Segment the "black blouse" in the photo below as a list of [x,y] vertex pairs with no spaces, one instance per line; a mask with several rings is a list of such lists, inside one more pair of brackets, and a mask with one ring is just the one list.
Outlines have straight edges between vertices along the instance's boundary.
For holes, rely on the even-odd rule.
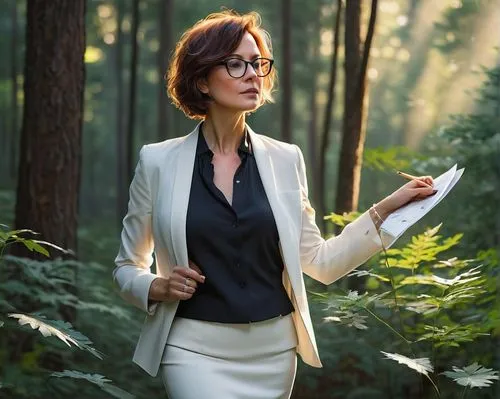
[[199,285],[191,299],[180,302],[176,315],[185,318],[226,323],[243,323],[260,321],[287,314],[295,310],[282,284],[283,263],[279,248],[279,237],[273,214],[265,192],[247,133],[243,138],[238,150],[241,162],[234,176],[232,205],[228,203],[224,195],[213,183],[214,171],[212,163],[213,153],[207,145],[200,126],[187,215],[186,228],[187,245],[189,259],[197,265],[206,277],[205,283]]

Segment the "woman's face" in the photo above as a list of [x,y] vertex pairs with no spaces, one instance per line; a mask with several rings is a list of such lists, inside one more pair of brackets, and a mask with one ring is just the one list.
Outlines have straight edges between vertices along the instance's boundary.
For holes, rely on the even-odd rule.
[[[206,80],[198,86],[202,92],[209,95],[213,100],[209,106],[209,112],[215,108],[219,108],[236,112],[243,112],[255,110],[261,104],[263,81],[264,78],[257,76],[254,69],[251,65],[247,65],[245,73],[241,78],[235,78],[229,75],[225,65],[218,65],[210,71]],[[248,61],[253,61],[262,55],[253,37],[250,33],[246,32],[236,50],[228,58],[238,58]]]

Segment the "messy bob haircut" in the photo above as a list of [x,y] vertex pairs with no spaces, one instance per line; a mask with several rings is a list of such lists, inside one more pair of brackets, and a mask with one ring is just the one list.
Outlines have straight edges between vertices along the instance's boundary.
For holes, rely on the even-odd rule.
[[[249,32],[253,37],[263,57],[272,58],[272,48],[269,34],[261,28],[261,19],[259,14],[255,12],[241,15],[231,10],[225,10],[221,12],[211,14],[199,21],[185,32],[177,44],[171,60],[167,76],[167,91],[175,106],[184,112],[186,116],[192,119],[204,119],[207,113],[210,97],[200,91],[197,85],[200,80],[206,78],[211,69],[223,61],[237,49],[245,32]],[[259,107],[267,102],[273,102],[272,92],[276,79],[276,73],[273,68],[268,76],[264,77],[261,103]]]

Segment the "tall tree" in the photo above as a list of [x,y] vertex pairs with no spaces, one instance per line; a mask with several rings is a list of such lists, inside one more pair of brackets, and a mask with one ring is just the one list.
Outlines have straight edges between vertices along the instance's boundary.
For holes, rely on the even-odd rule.
[[291,0],[282,0],[281,4],[282,8],[282,56],[281,79],[282,107],[282,122],[281,126],[282,132],[282,139],[286,142],[291,142],[292,136],[291,128],[292,120],[292,86],[291,73],[292,65],[291,42],[291,19],[292,9]]
[[116,79],[116,92],[117,94],[116,103],[116,173],[117,189],[116,187],[117,223],[120,230],[122,225],[122,220],[126,213],[127,209],[127,192],[128,178],[126,140],[126,132],[124,128],[124,86],[123,71],[124,67],[123,62],[123,43],[124,39],[122,25],[125,11],[124,0],[117,0],[116,15],[116,37],[114,49],[115,51],[115,71],[114,75]]
[[12,1],[11,21],[12,25],[11,38],[11,120],[10,143],[10,154],[8,154],[10,161],[10,176],[13,181],[16,173],[17,148],[18,126],[18,103],[17,99],[18,89],[17,77],[18,73],[17,56],[18,42],[18,28],[17,5],[17,0]]
[[317,121],[318,117],[317,100],[317,86],[318,65],[321,25],[321,5],[317,3],[315,11],[315,18],[312,27],[312,36],[310,52],[310,62],[311,68],[310,73],[311,85],[309,95],[310,116],[308,130],[308,149],[310,169],[312,173],[313,200],[316,205],[320,197],[319,193],[317,153],[318,149],[317,138]]
[[[173,8],[174,4],[173,0],[161,0],[159,4],[159,20],[160,42],[160,47],[158,53],[157,63],[158,67],[158,74],[162,82],[165,82],[164,77],[167,69],[170,52],[172,47],[173,35],[172,23],[173,21]],[[170,112],[170,108],[168,106],[168,99],[165,84],[159,85],[158,100],[158,139],[160,141],[173,136],[168,128]]]
[[[84,66],[85,38],[85,0],[51,0],[27,0],[27,10],[24,100],[15,218],[15,228],[29,228],[41,233],[42,239],[76,251],[77,241],[76,233],[81,162],[81,141],[85,71]],[[30,252],[21,254],[30,256]]]
[[[325,215],[327,207],[326,200],[326,157],[329,146],[329,141],[331,126],[332,115],[334,109],[337,77],[337,71],[338,51],[340,39],[340,30],[342,10],[342,0],[337,0],[337,8],[334,21],[333,50],[331,63],[327,102],[324,117],[324,122],[321,140],[321,148],[318,171],[319,175],[318,180],[318,196],[317,194],[320,215]],[[322,226],[324,232],[326,229],[326,221],[323,220]]]
[[338,172],[339,173],[336,193],[335,212],[340,213],[356,210],[358,205],[362,159],[365,139],[366,89],[366,73],[370,49],[376,21],[378,0],[372,0],[370,16],[366,38],[362,47],[360,36],[361,12],[361,0],[350,0],[346,2],[345,21],[345,60],[344,65],[345,79],[344,110],[341,147]]
[[126,146],[127,162],[127,170],[128,184],[132,181],[134,170],[134,155],[133,157],[134,145],[135,110],[136,100],[136,88],[138,56],[138,31],[140,14],[139,12],[140,0],[134,0],[132,8],[131,48],[130,69],[129,105]]

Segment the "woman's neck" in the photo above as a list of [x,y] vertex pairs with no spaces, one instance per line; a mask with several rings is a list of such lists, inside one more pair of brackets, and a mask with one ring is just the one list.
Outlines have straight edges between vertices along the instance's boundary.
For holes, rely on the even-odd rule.
[[206,117],[203,124],[203,133],[208,146],[214,154],[224,155],[237,152],[237,151],[245,132],[245,114],[233,115],[209,114]]

